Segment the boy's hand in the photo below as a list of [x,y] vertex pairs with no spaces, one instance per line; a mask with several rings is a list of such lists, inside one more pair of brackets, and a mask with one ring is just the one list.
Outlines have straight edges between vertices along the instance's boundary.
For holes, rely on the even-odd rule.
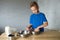
[[28,27],[25,29],[29,31],[31,29]]
[[38,32],[39,32],[39,28],[37,28],[33,31]]
[[27,26],[26,30],[29,30],[27,31],[31,30],[31,27],[32,25],[31,24]]

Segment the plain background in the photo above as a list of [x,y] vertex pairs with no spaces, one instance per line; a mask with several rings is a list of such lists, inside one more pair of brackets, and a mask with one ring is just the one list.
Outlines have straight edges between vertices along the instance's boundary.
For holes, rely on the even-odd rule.
[[5,26],[8,26],[17,28],[18,32],[20,30],[25,30],[26,27],[29,23],[29,16],[32,14],[30,9],[29,5],[31,1],[38,1],[36,0],[0,0],[0,31],[1,33],[4,32],[5,28]]
[[59,3],[60,5],[60,0],[0,0],[0,33],[4,32],[5,25],[6,26],[14,27],[18,29],[17,31],[21,30],[25,30],[26,27],[29,23],[29,18],[32,13],[30,9],[29,5],[31,1],[36,1],[39,5],[40,9],[39,10],[45,14],[49,24],[46,28],[48,29],[59,30],[60,30],[60,7]]
[[56,30],[60,30],[60,0],[38,0],[39,8],[40,6],[40,11],[44,12],[48,20],[49,25],[48,26],[47,28],[50,29]]

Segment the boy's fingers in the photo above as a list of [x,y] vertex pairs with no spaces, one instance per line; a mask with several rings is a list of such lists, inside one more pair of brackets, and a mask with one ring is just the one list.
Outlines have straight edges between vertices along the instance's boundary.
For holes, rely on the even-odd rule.
[[37,29],[33,30],[36,32],[39,32],[39,30]]
[[29,30],[31,29],[27,27],[26,30],[30,31]]

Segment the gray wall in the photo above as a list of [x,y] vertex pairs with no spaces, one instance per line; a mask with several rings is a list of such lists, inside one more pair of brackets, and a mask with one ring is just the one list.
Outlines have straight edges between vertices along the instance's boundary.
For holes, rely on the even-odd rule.
[[33,1],[38,1],[36,0],[0,0],[0,32],[4,32],[4,30],[5,26],[9,26],[14,27],[18,29],[18,31],[22,29],[23,31],[29,23],[29,17],[31,13],[31,11],[29,7],[30,2]]
[[48,20],[49,25],[47,25],[49,26],[45,28],[56,30],[60,30],[60,0],[38,0],[39,8],[40,6],[40,11],[44,12]]
[[[31,1],[35,1],[33,0],[0,0],[0,32],[4,32],[5,25],[6,27],[7,25],[13,27],[17,28],[18,30],[18,31],[22,29],[22,30],[26,28],[26,27],[29,23],[29,17],[31,14],[31,10],[29,8],[29,4]],[[49,23],[48,27],[45,27],[49,29],[60,30],[60,26],[59,28],[60,24],[60,7],[59,3],[60,5],[60,0],[34,0],[38,2],[40,9],[40,11],[44,12],[47,18]]]

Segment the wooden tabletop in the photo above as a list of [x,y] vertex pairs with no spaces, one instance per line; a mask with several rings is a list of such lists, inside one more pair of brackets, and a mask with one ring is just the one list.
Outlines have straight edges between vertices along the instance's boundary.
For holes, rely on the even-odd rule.
[[[40,35],[31,35],[25,38],[19,37],[15,40],[60,40],[60,32],[56,31],[47,31],[49,32],[45,32],[38,34]],[[0,40],[7,40],[5,33],[4,33],[0,36]]]

